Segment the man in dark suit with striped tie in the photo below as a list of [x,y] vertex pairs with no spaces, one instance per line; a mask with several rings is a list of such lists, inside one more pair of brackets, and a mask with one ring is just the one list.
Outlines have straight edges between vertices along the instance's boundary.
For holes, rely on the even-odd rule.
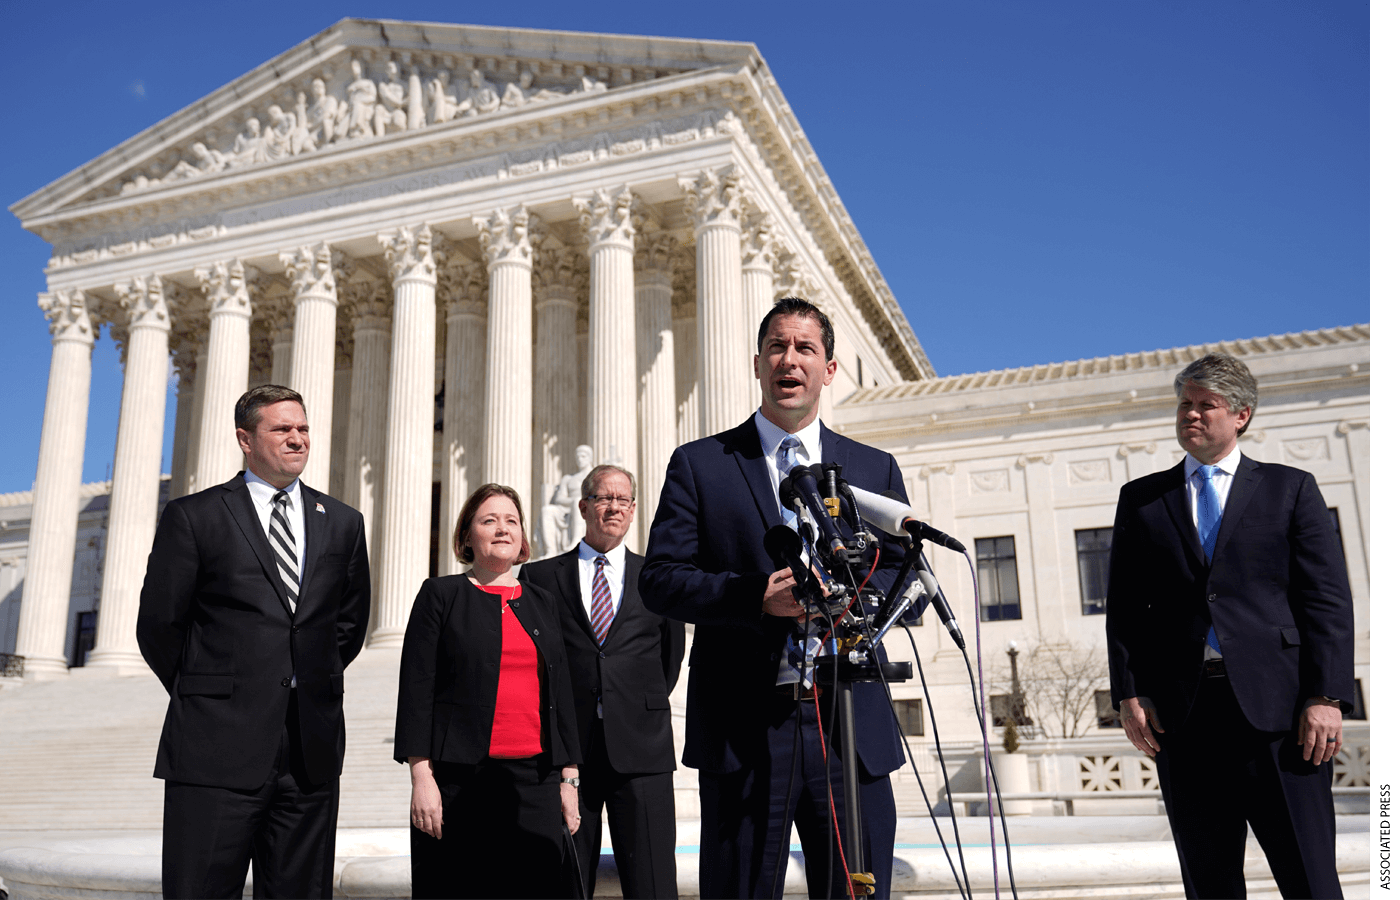
[[578,723],[584,755],[579,796],[582,822],[575,838],[585,865],[589,897],[593,895],[601,849],[601,811],[607,809],[614,856],[625,898],[676,898],[674,778],[675,762],[669,695],[678,680],[684,649],[684,624],[652,613],[643,604],[636,586],[644,559],[622,545],[635,513],[635,482],[629,471],[603,464],[592,469],[583,480],[579,505],[586,527],[584,538],[572,551],[522,567],[519,580],[542,586],[559,598],[559,612],[569,660]]
[[1253,461],[1241,454],[1237,440],[1251,423],[1258,401],[1258,383],[1241,360],[1214,352],[1192,362],[1176,378],[1178,442],[1188,455],[1174,467],[1127,483],[1120,493],[1112,545],[1106,622],[1112,693],[1127,736],[1138,749],[1156,759],[1163,797],[1177,849],[1187,898],[1243,898],[1246,823],[1253,828],[1283,897],[1341,897],[1335,854],[1336,826],[1331,792],[1332,760],[1342,743],[1343,717],[1353,698],[1353,610],[1341,545],[1330,513],[1313,475],[1293,467]]
[[302,397],[288,388],[266,384],[246,392],[234,408],[236,436],[249,468],[224,484],[169,502],[161,516],[140,600],[137,637],[144,658],[171,695],[154,774],[165,781],[162,887],[165,897],[241,897],[251,859],[255,897],[331,897],[339,778],[345,743],[343,712],[344,670],[362,646],[368,622],[370,583],[363,520],[358,512],[299,481],[311,442]]

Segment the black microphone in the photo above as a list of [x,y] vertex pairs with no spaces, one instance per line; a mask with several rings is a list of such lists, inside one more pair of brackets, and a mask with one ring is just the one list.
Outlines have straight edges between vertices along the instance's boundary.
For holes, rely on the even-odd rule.
[[832,556],[846,552],[845,542],[828,512],[820,493],[815,475],[809,467],[795,465],[779,488],[779,497],[787,508],[797,512],[797,504],[804,506],[815,521],[827,548]]
[[918,578],[930,600],[931,605],[945,626],[960,650],[965,650],[965,641],[945,596],[921,552],[915,563]]
[[790,568],[796,583],[794,594],[800,598],[809,599],[820,595],[820,589],[812,583],[815,577],[802,558],[803,542],[796,532],[784,525],[778,525],[769,529],[764,536],[763,543],[765,550],[778,568]]

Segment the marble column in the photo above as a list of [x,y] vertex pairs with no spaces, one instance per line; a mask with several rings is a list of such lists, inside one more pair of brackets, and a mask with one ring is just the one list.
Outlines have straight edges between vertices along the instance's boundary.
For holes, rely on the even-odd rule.
[[672,305],[674,264],[678,253],[677,243],[671,235],[661,234],[639,237],[636,258],[637,368],[640,378],[638,410],[639,428],[639,469],[636,474],[638,502],[633,533],[637,536],[639,549],[643,551],[670,457],[677,444],[676,387],[676,359],[672,318]]
[[392,304],[388,284],[383,279],[358,267],[345,284],[344,303],[351,315],[353,338],[351,390],[344,464],[344,502],[360,511],[363,517],[373,585],[371,622],[379,604],[382,551],[382,531],[380,524],[383,502],[384,457],[386,441],[385,429],[388,401],[391,350],[390,337]]
[[537,249],[534,269],[536,325],[534,369],[535,422],[532,443],[535,457],[533,462],[534,482],[539,489],[531,514],[540,546],[531,548],[534,555],[543,556],[545,552],[543,510],[552,498],[553,489],[565,473],[575,469],[569,464],[583,432],[579,425],[579,343],[577,331],[581,295],[586,284],[587,265],[576,251],[550,234]]
[[636,308],[634,256],[633,194],[624,186],[614,190],[596,190],[590,197],[574,199],[582,227],[589,238],[590,314],[588,366],[590,390],[588,444],[592,445],[597,462],[612,462],[634,473],[637,469],[637,405]]
[[[772,306],[774,301],[773,241],[771,231],[771,219],[768,213],[752,208],[743,215],[741,246],[741,275],[745,312],[746,353],[751,357],[757,352],[757,327]],[[748,381],[749,409],[757,409],[761,402],[760,384],[750,369]]]
[[380,600],[371,628],[370,647],[400,647],[411,605],[429,570],[431,523],[427,512],[431,507],[435,405],[434,388],[437,262],[437,242],[441,239],[425,224],[378,236],[389,264],[394,290],[394,303],[387,412],[385,424],[384,507],[381,524]]
[[171,476],[167,499],[174,499],[187,494],[190,472],[195,458],[190,452],[192,441],[191,427],[196,405],[195,389],[196,381],[196,342],[200,337],[190,333],[188,326],[183,327],[178,316],[174,319],[171,340],[173,364],[177,377],[177,401],[171,464]]
[[672,312],[675,353],[675,375],[677,442],[683,444],[700,438],[699,422],[698,367],[698,344],[694,290],[694,270],[681,268],[677,271],[673,280]]
[[49,677],[67,672],[65,649],[68,607],[72,581],[91,374],[91,355],[95,334],[84,293],[76,290],[41,294],[38,303],[48,319],[53,345],[37,469],[33,487],[28,556],[14,653],[25,658],[26,677]]
[[350,408],[353,385],[353,334],[352,317],[343,303],[337,307],[337,318],[332,427],[330,454],[329,492],[338,499],[344,499],[348,479],[345,450],[349,442]]
[[[190,439],[186,452],[185,479],[183,494],[194,493],[198,470],[200,449],[202,441],[205,398],[208,381],[208,335],[204,332],[199,340],[196,352],[193,394],[189,430]],[[240,467],[243,457],[239,451]],[[230,425],[233,418],[230,414]]]
[[[1070,597],[1065,599],[1069,602],[1054,603],[1059,588],[1057,547],[1060,541],[1053,504],[1055,493],[1052,477],[1053,453],[1047,452],[1023,453],[1015,462],[1024,473],[1025,496],[1029,499],[1028,521],[1030,578],[1034,593],[1028,598],[1024,589],[1026,579],[1021,577],[1021,617],[1026,620],[1034,618],[1042,635],[1062,635],[1071,633],[1068,629],[1072,621],[1078,621],[1082,616]],[[1056,621],[1050,620],[1053,609]]]
[[301,476],[303,482],[320,490],[329,490],[333,420],[336,337],[336,314],[338,299],[335,281],[333,251],[325,241],[316,246],[304,246],[292,252],[279,254],[292,288],[295,306],[293,344],[288,386],[302,395],[310,430],[310,448],[306,466]]
[[[170,313],[159,276],[118,284],[115,289],[128,318],[123,387],[112,482],[99,615],[94,647],[86,662],[89,667],[140,670],[146,667],[136,642],[135,626],[146,565],[155,532],[159,495],[169,359]],[[222,299],[211,288],[209,272],[201,270],[196,273],[216,309],[222,302],[241,306],[239,313],[245,326],[251,310],[239,276],[236,296],[233,292],[234,274],[220,265]]]
[[522,205],[510,210],[498,209],[488,217],[475,219],[489,282],[488,294],[484,417],[483,482],[496,482],[516,489],[524,510],[532,510],[532,455],[527,450],[532,438],[533,380],[531,325],[531,271],[533,263],[532,217]]
[[237,441],[233,419],[236,402],[247,389],[250,353],[250,320],[252,311],[241,262],[235,260],[195,272],[209,301],[208,359],[200,369],[205,375],[201,417],[199,453],[193,492],[225,482],[239,471],[243,464],[243,457]]
[[279,282],[269,286],[258,306],[266,306],[271,335],[271,369],[268,383],[285,386],[289,386],[291,378],[291,362],[294,343],[294,307],[291,292]]
[[440,468],[438,575],[460,574],[466,567],[456,559],[453,539],[457,518],[471,493],[481,482],[485,396],[487,324],[484,271],[479,258],[458,247],[448,258],[442,277],[446,306],[443,427]]
[[695,229],[697,326],[699,347],[698,378],[700,389],[700,431],[705,436],[739,425],[752,412],[747,381],[753,379],[752,358],[742,333],[747,311],[741,283],[741,236],[740,221],[742,193],[738,173],[730,167],[721,170],[707,169],[695,177],[679,179]]

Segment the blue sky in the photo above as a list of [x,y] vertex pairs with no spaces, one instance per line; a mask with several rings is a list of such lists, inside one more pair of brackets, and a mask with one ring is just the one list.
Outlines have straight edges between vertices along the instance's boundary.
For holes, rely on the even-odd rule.
[[[935,367],[951,374],[1370,321],[1368,7],[1357,2],[1089,2],[761,3],[724,0],[696,4],[537,2],[527,4],[247,2],[232,4],[65,2],[6,5],[0,59],[9,128],[0,148],[0,197],[7,206],[347,15],[751,41],[758,45]],[[9,431],[0,449],[0,492],[29,489],[35,469],[49,357],[48,329],[35,304],[50,248],[6,214],[0,224],[0,376]],[[84,481],[107,478],[115,439],[122,376],[110,340],[96,348]]]

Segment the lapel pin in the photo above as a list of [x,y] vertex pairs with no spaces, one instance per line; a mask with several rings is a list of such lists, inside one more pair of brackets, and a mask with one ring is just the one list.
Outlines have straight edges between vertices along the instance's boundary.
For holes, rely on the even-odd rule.
[[319,501],[316,504],[316,511],[321,514],[325,514],[326,511],[323,505]]

